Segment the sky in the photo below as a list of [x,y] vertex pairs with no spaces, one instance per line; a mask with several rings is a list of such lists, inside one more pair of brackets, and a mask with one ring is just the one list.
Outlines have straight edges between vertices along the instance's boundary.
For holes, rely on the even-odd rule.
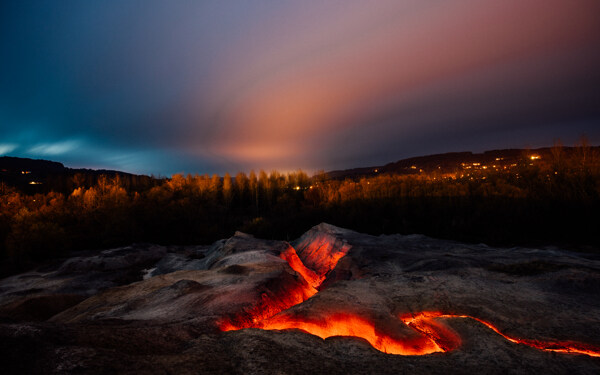
[[265,169],[318,171],[380,165],[409,157],[445,152],[550,146],[557,139],[570,146],[585,134],[592,144],[600,145],[600,0],[372,0],[219,0],[185,1],[132,0],[44,1],[15,0],[0,2],[0,155],[57,160],[70,167],[102,168],[166,176],[176,173],[222,173]]

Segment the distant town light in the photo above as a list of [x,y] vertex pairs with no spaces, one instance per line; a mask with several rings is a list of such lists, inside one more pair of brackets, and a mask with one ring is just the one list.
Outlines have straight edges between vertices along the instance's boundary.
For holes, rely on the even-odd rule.
[[532,160],[536,160],[542,158],[538,155],[531,155],[530,158]]
[[42,184],[42,182],[36,181],[30,181],[29,184],[32,185],[38,185]]

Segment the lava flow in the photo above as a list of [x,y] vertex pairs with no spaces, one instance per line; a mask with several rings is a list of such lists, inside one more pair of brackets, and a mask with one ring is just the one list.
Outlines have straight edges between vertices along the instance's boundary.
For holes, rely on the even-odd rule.
[[[421,327],[428,327],[427,334],[419,330],[399,334],[403,327],[383,329],[364,317],[349,312],[329,314],[326,318],[314,319],[303,317],[290,317],[279,313],[306,300],[316,293],[330,271],[334,269],[338,262],[351,248],[328,235],[321,235],[305,240],[298,245],[305,261],[303,262],[294,248],[290,246],[280,254],[280,258],[286,261],[294,271],[301,275],[308,285],[295,285],[285,290],[284,297],[276,290],[261,295],[260,302],[252,308],[236,316],[220,321],[219,328],[223,331],[237,330],[247,328],[258,328],[268,330],[298,329],[325,339],[334,336],[351,336],[363,338],[379,351],[392,354],[413,355],[420,355],[451,350],[460,345],[460,338],[449,329],[433,321],[424,322]],[[313,267],[315,271],[305,266],[305,262]]]
[[[306,300],[317,293],[317,289],[325,279],[328,273],[336,266],[338,261],[349,251],[350,246],[329,235],[320,233],[318,235],[306,239],[299,246],[308,264],[311,264],[316,271],[309,269],[300,258],[294,248],[290,246],[279,254],[280,258],[286,261],[291,268],[301,276],[304,283],[287,283],[283,280],[277,280],[268,293],[263,293],[259,303],[250,309],[234,316],[223,319],[218,323],[220,330],[224,331],[237,330],[247,328],[263,328],[263,321]],[[282,285],[292,285],[289,288],[282,290]]]
[[[457,334],[436,319],[441,318],[469,318],[479,322],[511,342],[525,345],[546,351],[583,354],[600,358],[600,348],[576,342],[547,342],[517,338],[506,335],[490,323],[472,316],[453,314],[432,311],[401,315],[398,324],[405,324],[401,328],[388,323],[383,329],[365,317],[349,312],[331,312],[326,317],[314,318],[303,316],[291,316],[280,313],[307,300],[315,294],[329,273],[346,254],[350,247],[329,235],[320,235],[300,242],[299,253],[291,246],[279,255],[302,279],[300,284],[287,279],[277,280],[268,293],[263,293],[259,302],[252,308],[232,318],[219,322],[219,328],[223,331],[237,330],[247,328],[258,328],[268,330],[298,329],[325,339],[334,336],[352,336],[366,339],[375,349],[389,354],[420,355],[450,351],[460,346],[461,340]],[[411,331],[406,332],[406,326],[411,327]],[[298,254],[305,258],[304,263]]]
[[460,338],[452,331],[434,322],[424,322],[423,327],[429,325],[428,335],[418,330],[413,334],[392,336],[390,332],[385,332],[367,319],[351,313],[335,313],[322,320],[303,318],[292,318],[285,316],[277,316],[264,322],[261,328],[269,330],[299,329],[324,339],[333,336],[353,336],[365,339],[376,349],[385,353],[405,355],[421,355],[452,350],[460,345]]
[[428,336],[437,334],[437,331],[430,331],[435,318],[467,318],[472,319],[486,326],[507,340],[514,343],[526,345],[540,350],[564,353],[583,354],[596,357],[600,357],[600,348],[595,347],[587,344],[577,342],[565,341],[561,341],[547,342],[536,340],[515,338],[502,333],[499,329],[490,323],[481,319],[467,315],[447,314],[439,312],[428,312],[421,312],[414,314],[401,315],[400,319],[407,325]]

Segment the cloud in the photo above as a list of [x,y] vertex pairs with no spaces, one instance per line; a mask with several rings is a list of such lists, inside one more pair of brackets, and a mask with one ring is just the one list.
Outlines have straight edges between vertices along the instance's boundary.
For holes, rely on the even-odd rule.
[[0,155],[4,155],[8,154],[12,152],[18,148],[18,145],[16,144],[10,144],[0,143]]
[[[600,34],[596,15],[600,10],[600,1],[528,0],[506,0],[498,3],[475,0],[422,1],[418,0],[378,0],[374,5],[361,0],[344,0],[288,2],[276,1],[208,0],[167,5],[161,0],[146,0],[142,10],[137,1],[99,2],[64,1],[59,4],[16,2],[0,15],[0,50],[7,51],[0,60],[0,152],[48,158],[84,167],[116,168],[136,172],[170,174],[174,172],[207,173],[254,169],[333,169],[372,165],[426,153],[478,149],[483,142],[491,147],[522,147],[535,142],[552,129],[551,137],[586,132],[594,143],[600,140],[597,88],[600,84]],[[519,128],[523,138],[507,136]],[[492,145],[490,133],[499,141]]]
[[75,140],[68,140],[59,142],[38,144],[28,149],[27,152],[32,155],[45,156],[58,156],[66,154],[74,151],[81,147],[81,141]]

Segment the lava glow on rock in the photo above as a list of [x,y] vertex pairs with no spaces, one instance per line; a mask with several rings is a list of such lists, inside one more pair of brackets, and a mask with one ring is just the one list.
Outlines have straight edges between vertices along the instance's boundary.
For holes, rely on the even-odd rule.
[[[459,346],[460,338],[452,331],[440,325],[436,326],[435,321],[432,327],[428,330],[431,334],[416,334],[409,337],[392,337],[390,333],[377,328],[375,324],[364,318],[350,313],[337,313],[329,316],[324,320],[302,319],[291,319],[287,317],[275,317],[264,322],[260,328],[270,330],[298,329],[320,337],[324,339],[335,336],[353,336],[365,339],[377,350],[390,354],[413,355],[420,355],[451,350]],[[429,326],[430,321],[423,322],[423,327]]]
[[349,245],[336,243],[326,236],[318,236],[299,244],[298,252],[291,246],[279,255],[303,278],[304,284],[287,289],[283,293],[263,294],[259,303],[249,310],[238,316],[220,321],[219,326],[221,332],[249,328],[272,330],[298,329],[324,339],[335,336],[349,336],[361,338],[369,342],[376,349],[387,354],[412,355],[423,355],[454,350],[460,346],[461,340],[457,333],[443,323],[445,319],[461,318],[474,320],[484,325],[511,342],[525,345],[542,350],[563,353],[583,354],[600,358],[600,348],[582,343],[566,341],[547,342],[513,337],[504,334],[496,327],[488,322],[472,316],[431,311],[412,313],[399,316],[398,323],[410,327],[409,333],[388,326],[380,327],[368,318],[351,312],[334,312],[318,318],[281,314],[288,309],[307,300],[318,292],[317,290],[337,263],[350,249]]
[[[427,335],[431,333],[426,329],[431,327],[431,322],[438,318],[465,318],[472,319],[486,326],[507,340],[518,344],[522,344],[542,350],[555,352],[566,353],[584,354],[596,357],[600,357],[600,349],[587,344],[568,341],[559,341],[547,342],[536,340],[516,338],[504,334],[496,327],[490,323],[481,319],[472,316],[452,314],[446,314],[439,312],[421,312],[414,314],[401,315],[400,319],[409,326]],[[434,330],[433,334],[437,334]]]
[[323,281],[323,277],[319,277],[315,272],[306,267],[302,261],[298,256],[295,249],[291,245],[289,248],[280,254],[280,257],[288,263],[292,269],[301,275],[313,288],[318,288]]

